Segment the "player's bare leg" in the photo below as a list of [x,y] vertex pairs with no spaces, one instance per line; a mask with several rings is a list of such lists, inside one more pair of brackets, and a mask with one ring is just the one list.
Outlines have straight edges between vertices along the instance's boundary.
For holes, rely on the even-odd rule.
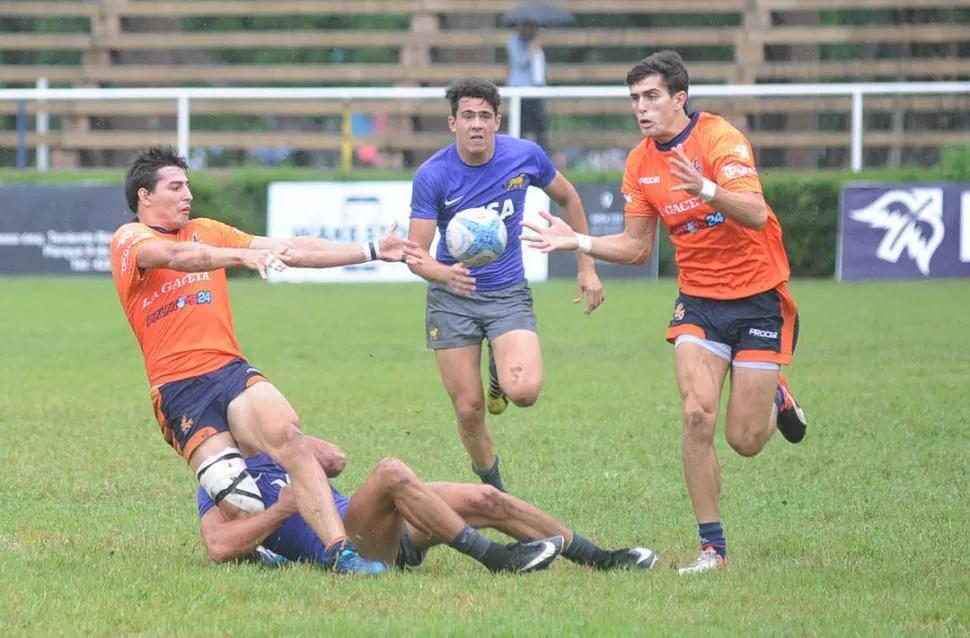
[[481,344],[434,350],[443,384],[451,399],[457,419],[459,436],[464,447],[472,460],[473,468],[483,481],[504,491],[498,467],[499,460],[496,454],[495,445],[485,422],[484,394],[482,386],[481,369]]
[[473,529],[437,493],[419,479],[412,469],[398,459],[388,458],[382,460],[352,497],[345,516],[346,526],[362,556],[391,564],[395,562],[399,550],[404,521],[408,522],[414,535],[438,539],[458,551],[476,559],[492,571],[526,572],[545,567],[557,556],[562,548],[563,539],[559,536],[539,542],[506,547],[489,540]]
[[512,403],[519,407],[527,407],[533,405],[538,399],[542,388],[544,375],[542,354],[538,334],[530,330],[512,330],[493,339],[492,344],[496,362],[499,383],[502,390]]
[[[647,569],[653,566],[656,560],[656,553],[644,548],[606,550],[573,532],[553,517],[532,504],[497,490],[487,485],[480,486],[460,483],[437,482],[426,485],[434,492],[470,526],[477,529],[489,528],[497,530],[519,541],[555,536],[562,536],[565,540],[562,556],[579,564],[599,569]],[[416,548],[423,549],[441,542],[437,537],[409,527],[409,537]]]
[[677,381],[681,396],[683,433],[682,448],[684,473],[701,539],[702,552],[695,564],[686,569],[701,567],[692,571],[705,571],[723,564],[726,548],[719,510],[720,472],[713,441],[720,402],[720,393],[731,363],[696,343],[686,342],[677,346],[675,356]]
[[731,372],[731,386],[725,424],[725,433],[727,441],[738,454],[748,457],[758,455],[776,430],[777,409],[774,400],[777,390],[780,370],[760,369],[733,365]]
[[248,388],[231,401],[228,407],[228,418],[233,436],[246,446],[266,453],[287,471],[300,514],[328,548],[333,551],[335,568],[341,571],[375,573],[355,555],[345,555],[343,546],[348,537],[336,507],[326,474],[300,430],[296,413],[281,392],[269,382],[260,382]]

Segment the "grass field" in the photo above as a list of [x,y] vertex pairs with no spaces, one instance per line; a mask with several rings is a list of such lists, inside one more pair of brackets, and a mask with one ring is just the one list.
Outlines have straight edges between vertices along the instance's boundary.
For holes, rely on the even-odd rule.
[[[812,423],[806,441],[794,447],[777,436],[758,458],[741,459],[717,436],[724,486],[722,507],[731,565],[722,573],[682,579],[671,568],[696,554],[696,533],[680,469],[678,406],[670,348],[662,339],[676,284],[607,282],[608,302],[590,319],[570,303],[570,284],[539,284],[535,290],[546,363],[546,388],[537,406],[491,419],[509,490],[549,510],[575,529],[607,546],[647,545],[661,554],[662,566],[652,573],[592,573],[561,560],[543,574],[497,577],[448,549],[433,551],[421,571],[372,580],[340,578],[307,566],[271,571],[251,565],[211,566],[198,539],[193,476],[156,431],[140,356],[109,280],[1,279],[0,357],[0,635],[331,635],[612,636],[647,635],[967,635],[970,631],[970,500],[970,282],[857,285],[796,281],[791,288],[802,309],[801,341],[789,378]],[[423,345],[423,289],[418,286],[299,286],[237,281],[232,284],[237,331],[245,353],[289,396],[310,433],[335,441],[348,452],[349,466],[336,485],[348,491],[385,455],[399,456],[429,480],[472,480],[432,358]]]

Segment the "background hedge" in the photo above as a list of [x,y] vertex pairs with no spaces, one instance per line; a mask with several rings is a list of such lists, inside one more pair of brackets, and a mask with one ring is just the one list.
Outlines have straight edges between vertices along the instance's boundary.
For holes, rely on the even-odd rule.
[[[837,224],[840,190],[843,184],[854,182],[878,183],[944,181],[970,181],[970,149],[957,148],[946,151],[942,165],[931,170],[916,167],[892,171],[857,173],[819,173],[805,174],[779,173],[762,175],[766,198],[780,219],[794,277],[830,277],[834,275]],[[191,175],[195,212],[218,219],[253,233],[264,233],[266,229],[267,186],[273,181],[332,181],[410,179],[413,173],[364,171],[349,173],[288,169],[239,169],[199,172]],[[0,183],[51,182],[123,182],[122,171],[105,172],[39,173],[28,171],[0,171]],[[572,172],[567,176],[575,183],[617,183],[621,174],[611,172],[587,173]],[[661,274],[674,274],[672,247],[666,234],[661,232]],[[125,202],[119,201],[119,209],[124,210]]]

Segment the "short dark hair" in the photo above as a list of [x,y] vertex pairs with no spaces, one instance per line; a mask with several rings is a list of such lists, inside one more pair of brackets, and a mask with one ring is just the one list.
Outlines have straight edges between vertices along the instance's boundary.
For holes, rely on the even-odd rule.
[[137,214],[139,199],[138,193],[141,187],[153,192],[159,179],[158,172],[161,168],[172,166],[188,172],[188,163],[175,149],[169,146],[156,145],[141,151],[130,160],[126,173],[125,188],[125,195],[127,204],[132,213]]
[[466,77],[454,81],[447,88],[445,97],[450,104],[452,117],[457,115],[459,101],[463,98],[478,98],[487,101],[493,108],[494,112],[498,114],[501,99],[499,91],[495,84],[485,79],[474,77]]
[[665,50],[654,53],[645,58],[632,67],[627,75],[627,85],[631,86],[650,76],[659,75],[662,79],[670,95],[683,91],[687,93],[689,86],[689,77],[682,58],[675,50]]

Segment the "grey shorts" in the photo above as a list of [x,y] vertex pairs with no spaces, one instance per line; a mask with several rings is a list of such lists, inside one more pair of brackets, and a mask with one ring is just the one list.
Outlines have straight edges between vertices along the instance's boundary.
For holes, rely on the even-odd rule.
[[444,349],[480,344],[485,339],[492,340],[510,331],[519,330],[537,331],[537,321],[533,306],[533,295],[526,279],[502,290],[473,293],[467,296],[458,295],[442,284],[429,284],[427,294],[426,329],[427,346],[431,349]]

